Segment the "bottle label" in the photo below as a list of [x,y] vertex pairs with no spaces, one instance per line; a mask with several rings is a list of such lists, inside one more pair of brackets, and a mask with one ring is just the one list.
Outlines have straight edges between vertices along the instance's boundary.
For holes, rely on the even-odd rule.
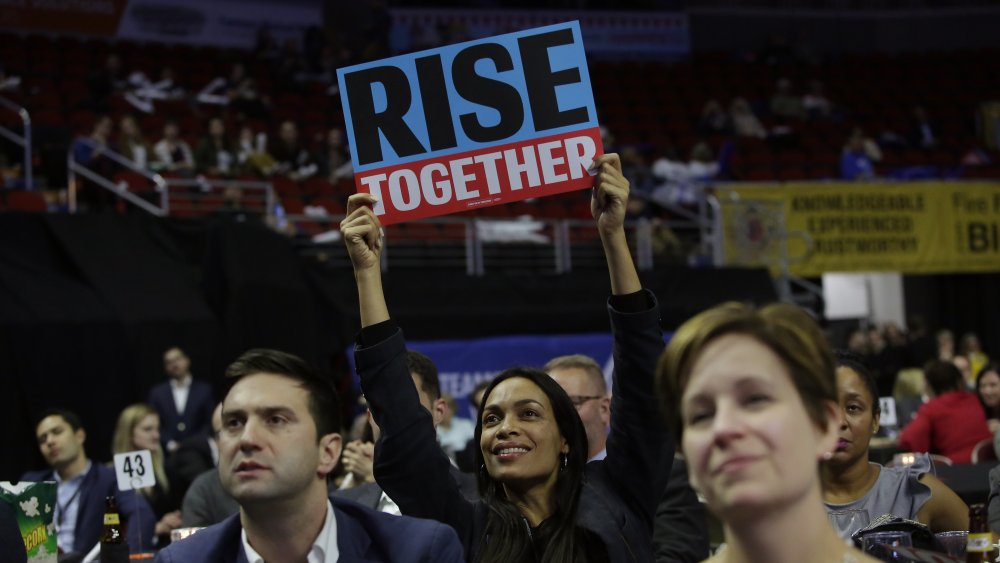
[[119,514],[117,513],[104,514],[104,525],[119,525],[120,521]]
[[967,552],[983,553],[988,552],[992,549],[992,533],[971,533],[968,535],[967,546]]

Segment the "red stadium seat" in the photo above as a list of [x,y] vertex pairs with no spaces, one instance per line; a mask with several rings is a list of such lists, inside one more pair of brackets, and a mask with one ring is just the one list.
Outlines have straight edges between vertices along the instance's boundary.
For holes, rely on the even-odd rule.
[[47,211],[47,205],[42,195],[36,192],[32,192],[19,190],[11,190],[6,193],[6,209],[10,211],[31,212],[43,212]]

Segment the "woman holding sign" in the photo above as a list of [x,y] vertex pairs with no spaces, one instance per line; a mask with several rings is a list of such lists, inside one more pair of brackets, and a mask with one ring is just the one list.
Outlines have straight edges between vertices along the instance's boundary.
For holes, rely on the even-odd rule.
[[157,485],[139,490],[149,502],[158,520],[155,527],[155,534],[160,540],[160,546],[165,545],[165,540],[173,529],[181,527],[181,520],[178,500],[170,494],[170,489],[165,470],[163,453],[160,446],[159,417],[156,411],[148,404],[138,403],[126,407],[120,414],[116,425],[112,443],[112,453],[116,454],[140,450],[149,450],[153,461],[153,471]]
[[652,561],[652,525],[656,502],[665,486],[674,449],[653,395],[653,371],[663,345],[655,296],[641,286],[629,252],[623,224],[629,188],[615,153],[598,157],[591,207],[608,260],[612,291],[608,305],[615,342],[615,369],[611,427],[605,460],[586,463],[587,437],[571,399],[547,374],[533,369],[513,368],[498,375],[486,389],[475,433],[479,445],[475,454],[481,502],[467,502],[449,473],[449,461],[437,444],[430,414],[421,407],[407,369],[405,343],[401,332],[390,317],[383,294],[379,265],[383,242],[377,218],[369,206],[375,202],[368,193],[351,196],[341,230],[353,264],[359,291],[362,328],[355,353],[358,373],[373,416],[382,430],[375,457],[375,478],[405,514],[439,520],[453,527],[463,542],[469,562],[543,561],[547,562]]

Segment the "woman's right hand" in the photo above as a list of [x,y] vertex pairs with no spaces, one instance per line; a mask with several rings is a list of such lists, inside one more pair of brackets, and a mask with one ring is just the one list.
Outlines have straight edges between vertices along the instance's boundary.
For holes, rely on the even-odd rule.
[[369,193],[358,193],[349,197],[347,207],[347,215],[340,225],[340,231],[355,271],[358,272],[380,267],[380,261],[383,244],[383,238],[380,222],[371,207],[378,201]]

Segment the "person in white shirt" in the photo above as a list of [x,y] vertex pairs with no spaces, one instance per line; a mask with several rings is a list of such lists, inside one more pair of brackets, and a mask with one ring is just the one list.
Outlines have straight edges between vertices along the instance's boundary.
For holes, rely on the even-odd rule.
[[254,563],[290,561],[319,563],[358,561],[459,563],[465,559],[455,532],[445,525],[426,520],[383,514],[353,502],[327,496],[327,476],[336,467],[342,446],[339,401],[331,383],[318,375],[300,358],[280,351],[259,349],[246,352],[227,368],[226,376],[231,385],[223,400],[219,474],[222,487],[239,503],[241,512],[180,542],[173,543],[157,555],[157,562],[224,563],[243,561]]
[[164,355],[164,370],[168,376],[168,380],[155,386],[150,390],[147,402],[157,411],[161,421],[160,432],[161,442],[168,453],[174,452],[181,441],[190,437],[210,434],[212,414],[216,404],[211,387],[208,383],[194,379],[190,371],[190,360],[183,350],[175,346],[168,349]]

